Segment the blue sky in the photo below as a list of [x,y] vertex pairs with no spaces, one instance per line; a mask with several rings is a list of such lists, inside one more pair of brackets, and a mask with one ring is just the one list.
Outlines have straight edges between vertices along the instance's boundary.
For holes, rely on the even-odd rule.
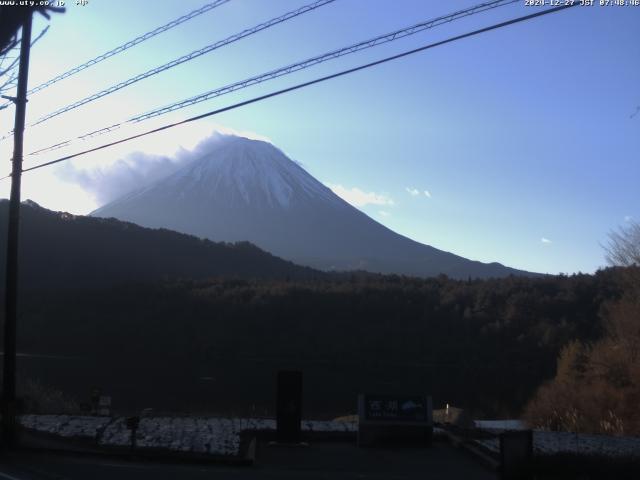
[[[190,148],[217,127],[267,138],[316,177],[353,202],[374,219],[415,240],[471,258],[540,272],[592,272],[604,265],[602,246],[609,231],[631,219],[640,220],[640,175],[640,115],[630,118],[640,104],[640,7],[578,7],[426,51],[407,58],[217,116],[198,123],[74,160],[70,166],[48,168],[24,175],[24,195],[50,208],[86,214],[97,206],[94,193],[70,182],[63,169],[89,170],[107,166],[135,151],[171,155],[179,147]],[[27,152],[125,119],[129,116],[324,52],[473,5],[480,1],[340,0],[154,77],[26,131]],[[28,105],[28,118],[32,121],[53,110],[186,53],[308,3],[303,0],[235,0],[32,96]],[[32,50],[30,87],[204,4],[204,0],[140,2],[90,0],[84,7],[67,1],[68,13],[52,17],[50,31]],[[141,125],[144,129],[203,112],[536,10],[521,3],[483,13],[164,116]],[[80,143],[26,162],[46,161],[91,145]],[[138,130],[122,129],[109,136],[98,137],[94,145]],[[11,126],[13,109],[0,111],[0,124]],[[0,143],[1,158],[10,158],[10,142]],[[39,18],[33,27],[36,35],[47,23]],[[0,195],[8,197],[8,181],[0,185]]]

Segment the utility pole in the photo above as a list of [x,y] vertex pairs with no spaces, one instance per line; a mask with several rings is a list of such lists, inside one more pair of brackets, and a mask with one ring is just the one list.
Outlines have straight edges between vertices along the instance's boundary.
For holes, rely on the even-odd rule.
[[26,112],[29,57],[30,52],[32,21],[31,11],[26,17],[22,27],[20,57],[17,94],[15,101],[16,108],[14,134],[14,151],[12,161],[11,190],[9,206],[9,215],[6,268],[4,341],[3,386],[1,406],[2,420],[2,440],[5,448],[12,448],[16,442],[16,334],[17,312],[18,276],[18,244],[21,196],[20,192],[23,155],[23,138]]

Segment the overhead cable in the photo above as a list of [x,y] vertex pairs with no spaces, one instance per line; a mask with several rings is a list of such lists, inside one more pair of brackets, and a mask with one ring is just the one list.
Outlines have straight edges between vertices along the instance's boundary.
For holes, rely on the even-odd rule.
[[[466,9],[425,21],[397,30],[345,47],[335,50],[292,64],[215,89],[204,93],[130,118],[122,122],[78,136],[77,139],[83,140],[111,132],[127,124],[136,123],[199,103],[286,75],[305,69],[318,64],[382,44],[391,42],[443,24],[488,10],[518,2],[520,0],[495,0],[477,5]],[[35,155],[65,147],[71,144],[72,140],[63,142],[33,151],[28,155]]]
[[244,38],[314,10],[335,1],[336,0],[317,0],[309,4],[279,16],[235,34],[182,56],[160,66],[153,68],[89,96],[58,109],[43,116],[34,122],[30,124],[31,127],[42,123],[50,119],[115,92],[140,81],[187,62]]
[[173,20],[168,23],[143,34],[119,46],[81,64],[27,91],[29,95],[36,93],[56,83],[122,52],[131,48],[153,37],[169,30],[185,22],[205,13],[230,1],[231,0],[216,0]]
[[[263,95],[225,107],[169,124],[96,147],[69,155],[21,170],[24,172],[31,171],[59,163],[120,144],[155,133],[192,122],[261,101],[293,91],[363,70],[433,48],[514,24],[526,21],[545,15],[558,12],[579,5],[577,2],[543,10],[486,27],[407,51],[372,62],[309,81]],[[1,179],[10,178],[10,174]]]

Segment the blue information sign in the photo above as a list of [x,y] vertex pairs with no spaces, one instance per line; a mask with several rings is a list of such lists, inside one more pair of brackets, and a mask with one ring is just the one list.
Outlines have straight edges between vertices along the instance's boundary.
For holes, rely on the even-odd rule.
[[426,397],[422,396],[402,396],[380,395],[365,395],[364,400],[365,416],[366,420],[405,421],[428,421],[428,403]]

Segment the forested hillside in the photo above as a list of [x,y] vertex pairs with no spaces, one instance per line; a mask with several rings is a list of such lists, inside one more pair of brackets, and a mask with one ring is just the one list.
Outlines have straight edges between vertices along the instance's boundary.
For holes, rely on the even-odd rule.
[[[595,341],[603,334],[599,314],[604,303],[621,298],[625,285],[619,281],[621,269],[606,269],[593,275],[557,276],[475,281],[455,281],[442,277],[424,280],[399,277],[354,274],[328,280],[302,281],[270,281],[218,280],[169,282],[61,294],[35,294],[23,300],[19,344],[20,351],[75,357],[68,370],[86,368],[85,373],[74,374],[68,385],[98,383],[119,394],[121,405],[140,407],[152,405],[182,409],[209,409],[257,405],[271,407],[275,371],[279,368],[301,368],[305,373],[308,409],[317,412],[351,411],[358,391],[430,391],[437,401],[465,406],[486,414],[517,414],[542,382],[554,376],[558,352],[572,340]],[[51,364],[46,373],[53,379],[56,374]]]
[[[249,243],[218,243],[163,229],[151,229],[116,220],[73,215],[63,212],[53,212],[28,201],[23,203],[21,210],[20,256],[20,280],[22,289],[85,289],[127,283],[156,281],[162,278],[205,278],[219,276],[242,278],[286,278],[301,279],[318,277],[321,273],[283,260],[261,250]],[[0,252],[6,251],[8,201],[0,200]],[[4,276],[6,257],[0,254],[0,275]]]

